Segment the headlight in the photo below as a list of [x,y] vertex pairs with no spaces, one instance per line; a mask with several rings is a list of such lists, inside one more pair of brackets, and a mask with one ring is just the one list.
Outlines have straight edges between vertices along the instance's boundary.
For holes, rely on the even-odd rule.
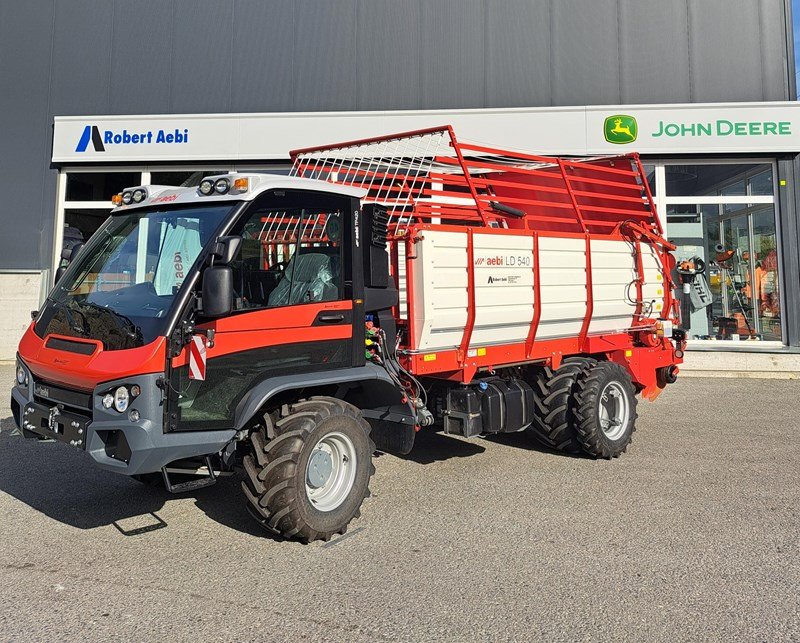
[[114,393],[114,407],[117,411],[121,413],[125,412],[128,406],[129,402],[129,393],[128,389],[124,386],[119,386]]
[[114,397],[111,393],[107,393],[102,399],[102,404],[104,408],[109,409],[114,405]]
[[26,371],[22,365],[18,363],[16,373],[16,379],[19,385],[23,385],[23,386],[28,384],[28,376]]

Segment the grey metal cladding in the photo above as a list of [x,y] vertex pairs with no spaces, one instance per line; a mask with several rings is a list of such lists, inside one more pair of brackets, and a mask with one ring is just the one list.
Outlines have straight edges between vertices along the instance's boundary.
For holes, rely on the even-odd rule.
[[420,107],[422,58],[421,45],[421,7],[419,2],[399,2],[395,0],[371,0],[358,3],[357,24],[358,24],[356,65],[358,70],[357,81],[357,108],[367,110],[400,109],[412,109]]
[[356,40],[358,31],[356,24],[356,0],[351,0],[295,0],[297,31],[294,44],[295,111],[321,111],[354,109],[356,96]]
[[794,71],[786,35],[788,4],[783,0],[30,0],[24,2],[0,1],[0,141],[0,188],[4,196],[0,225],[13,220],[13,232],[0,247],[0,268],[44,268],[51,263],[56,174],[49,166],[53,116],[76,114],[463,108],[670,102],[789,100]]
[[51,86],[51,108],[55,114],[67,115],[104,113],[109,110],[111,45],[112,41],[111,31],[113,4],[104,0],[76,0],[68,2],[55,2],[55,30],[52,55],[52,65],[49,75]]
[[420,106],[426,108],[478,108],[485,105],[485,82],[484,59],[485,33],[484,0],[429,0],[422,3],[421,45],[423,65],[421,75],[421,94],[419,98]]
[[110,100],[109,112],[116,114],[153,113],[170,113],[172,44],[173,5],[159,0],[138,0],[134,2],[115,2],[113,14],[113,49],[111,57]]
[[688,12],[685,2],[665,2],[661,0],[620,0],[619,6],[620,48],[620,67],[621,103],[636,104],[690,102],[690,70],[688,32]]
[[202,113],[225,112],[230,110],[231,82],[231,59],[233,16],[233,3],[214,0],[175,0],[174,5],[175,18],[172,36],[173,42],[171,73],[171,113]]
[[54,8],[51,2],[13,3],[0,3],[0,117],[0,191],[3,195],[0,210],[0,223],[5,231],[0,238],[0,268],[39,269],[43,264],[41,257],[49,257],[55,194],[54,173],[48,168],[51,142],[51,117],[48,112],[50,64]]
[[[790,65],[789,60],[792,55],[787,49],[787,44],[791,44],[791,17],[787,17],[784,12],[784,0],[760,0],[760,24],[761,66],[763,78],[763,95],[762,100],[792,100],[796,98],[795,94],[789,92],[789,86],[786,81],[787,77],[793,78],[794,72],[789,73]],[[780,33],[779,26],[784,24],[788,27],[789,32]],[[795,66],[792,61],[791,68]]]
[[532,105],[550,105],[552,101],[550,82],[551,58],[550,3],[525,0],[486,0],[486,39],[485,43],[486,107],[524,107]]
[[593,0],[590,4],[584,0],[552,0],[552,52],[551,63],[553,103],[557,105],[614,104],[620,102],[619,46],[618,11],[617,0]]
[[256,112],[291,111],[294,107],[294,45],[296,36],[294,16],[295,0],[238,0],[234,6],[233,58],[231,67],[232,87],[231,110],[237,112]]
[[689,30],[692,70],[692,101],[697,102],[760,101],[764,95],[761,68],[759,2],[752,0],[689,0]]

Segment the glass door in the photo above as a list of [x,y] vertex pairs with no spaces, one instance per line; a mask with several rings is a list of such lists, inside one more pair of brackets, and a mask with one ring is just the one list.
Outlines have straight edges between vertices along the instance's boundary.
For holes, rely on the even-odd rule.
[[[667,162],[648,165],[655,183],[654,195],[659,211],[665,218],[666,235],[677,247],[675,254],[678,261],[698,258],[706,264],[706,272],[691,285],[690,318],[687,322],[687,335],[691,343],[752,341],[777,343],[783,341],[776,206],[774,187],[774,163],[737,161],[729,163],[693,161],[689,162]],[[679,287],[674,294],[680,299],[683,295]]]

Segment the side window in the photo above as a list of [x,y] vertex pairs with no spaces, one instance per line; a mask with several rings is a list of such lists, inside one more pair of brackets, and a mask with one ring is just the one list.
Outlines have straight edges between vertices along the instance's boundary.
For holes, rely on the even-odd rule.
[[231,264],[233,269],[237,310],[248,310],[337,300],[342,299],[342,234],[344,215],[342,199],[332,199],[327,203],[317,195],[312,198],[302,198],[304,193],[299,192],[287,197],[273,197],[254,205],[233,232],[243,237],[240,253]]

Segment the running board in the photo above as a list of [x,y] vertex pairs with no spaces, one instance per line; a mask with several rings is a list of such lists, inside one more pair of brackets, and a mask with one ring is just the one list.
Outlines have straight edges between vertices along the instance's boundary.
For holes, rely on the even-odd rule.
[[[166,466],[162,467],[162,475],[165,487],[167,491],[174,494],[187,492],[214,485],[217,481],[217,477],[213,469],[210,456],[206,456],[205,460],[208,473],[208,477],[203,477],[198,479],[176,484],[172,484],[169,478],[169,473]],[[194,473],[194,471],[190,471],[187,473]],[[173,468],[173,472],[177,471]]]

